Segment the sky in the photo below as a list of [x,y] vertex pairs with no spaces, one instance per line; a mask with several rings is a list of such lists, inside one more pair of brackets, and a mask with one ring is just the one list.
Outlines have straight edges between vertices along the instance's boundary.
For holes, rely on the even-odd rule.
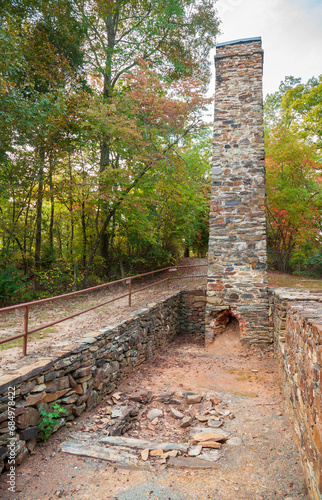
[[220,29],[222,33],[217,38],[217,42],[224,42],[244,38],[261,36],[264,53],[264,66],[263,85],[264,95],[277,91],[280,82],[287,76],[301,77],[303,83],[313,76],[317,77],[322,74],[322,0],[218,0],[216,5],[221,22]]

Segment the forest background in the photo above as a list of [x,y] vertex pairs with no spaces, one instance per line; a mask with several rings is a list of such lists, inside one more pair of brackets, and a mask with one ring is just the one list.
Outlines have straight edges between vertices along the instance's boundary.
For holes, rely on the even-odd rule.
[[[4,1],[0,5],[0,212],[0,301],[4,304],[62,293],[172,264],[182,255],[205,256],[207,251],[211,161],[211,125],[204,122],[205,111],[211,100],[205,97],[210,79],[210,54],[214,46],[219,24],[213,0],[20,0]],[[268,234],[270,265],[279,270],[294,271],[301,261],[303,271],[322,275],[321,229],[321,212],[322,78],[313,78],[306,84],[290,76],[265,102]]]

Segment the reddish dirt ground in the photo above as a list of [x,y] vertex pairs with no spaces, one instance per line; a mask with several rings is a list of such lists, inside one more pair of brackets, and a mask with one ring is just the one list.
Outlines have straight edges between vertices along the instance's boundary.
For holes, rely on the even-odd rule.
[[[171,469],[158,458],[142,462],[137,466],[120,466],[98,459],[79,457],[61,452],[59,444],[69,439],[90,444],[97,443],[103,431],[96,424],[109,407],[108,400],[104,400],[97,408],[83,415],[68,427],[63,427],[46,443],[39,445],[28,460],[17,469],[17,488],[15,496],[7,491],[6,478],[3,473],[0,482],[0,499],[28,500],[65,498],[83,500],[208,500],[278,500],[283,499],[292,500],[307,499],[303,473],[290,425],[284,411],[276,363],[270,351],[248,351],[241,345],[236,325],[231,324],[221,336],[210,346],[205,348],[201,339],[190,336],[179,337],[154,358],[139,367],[138,371],[118,388],[122,400],[130,394],[150,390],[155,396],[165,391],[172,391],[179,395],[189,390],[207,397],[216,396],[222,399],[221,405],[235,415],[233,419],[225,418],[222,429],[229,434],[229,439],[223,446],[215,470]],[[187,442],[190,430],[180,428],[178,420],[173,418],[168,407],[153,398],[146,410],[163,407],[164,415],[154,426],[147,420],[145,411],[127,435],[138,438],[161,439],[179,442]],[[181,411],[194,415],[196,410],[201,411],[200,405],[183,405],[177,407]]]

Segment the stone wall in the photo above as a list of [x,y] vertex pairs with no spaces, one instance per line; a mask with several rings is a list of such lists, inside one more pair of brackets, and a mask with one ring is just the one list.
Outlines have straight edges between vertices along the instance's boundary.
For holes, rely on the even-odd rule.
[[220,331],[230,314],[239,320],[241,340],[248,344],[265,345],[273,340],[269,311],[266,264],[265,175],[262,84],[263,54],[260,38],[253,38],[217,45],[215,59],[216,75],[214,137],[213,145],[214,151],[211,186],[208,285],[206,319],[206,342],[211,342]]
[[315,500],[321,500],[322,496],[322,378],[321,370],[322,364],[322,291],[316,291],[311,293],[294,290],[281,289],[275,291],[274,300],[275,349],[279,362],[285,402],[289,416],[293,423],[303,462],[310,497]]
[[180,329],[182,333],[200,334],[204,335],[205,329],[205,316],[206,294],[206,289],[198,289],[200,290],[188,291],[181,291],[180,312]]
[[[205,290],[195,290],[182,292],[169,297],[162,302],[133,313],[133,318],[120,324],[115,325],[105,331],[94,332],[81,339],[73,346],[69,346],[50,358],[44,359],[33,365],[29,365],[0,378],[0,472],[8,461],[8,453],[15,457],[15,462],[18,466],[35,447],[38,436],[38,426],[41,420],[40,411],[45,409],[48,413],[56,402],[67,411],[65,415],[67,421],[73,420],[86,410],[95,407],[105,395],[114,392],[121,380],[125,378],[147,359],[151,358],[155,351],[163,347],[179,333],[202,333],[205,303]],[[12,397],[15,404],[8,412],[8,401]],[[14,409],[14,420],[10,416]],[[12,420],[17,427],[12,427]]]

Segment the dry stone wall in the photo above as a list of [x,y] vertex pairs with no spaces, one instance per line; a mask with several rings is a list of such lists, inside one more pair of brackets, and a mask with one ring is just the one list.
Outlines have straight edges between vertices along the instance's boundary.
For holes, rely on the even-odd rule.
[[206,330],[206,342],[211,342],[222,329],[222,324],[227,320],[227,312],[239,320],[241,340],[248,344],[265,345],[272,341],[272,327],[269,316],[269,309],[266,266],[267,260],[266,245],[265,189],[263,110],[262,81],[263,54],[260,37],[216,45],[216,78],[214,136],[213,147],[214,151],[211,188],[208,284],[207,289]]
[[[65,417],[61,422],[74,420],[86,410],[95,407],[104,396],[114,392],[121,380],[129,376],[137,367],[181,332],[202,333],[205,304],[205,290],[182,292],[169,297],[162,302],[136,312],[132,319],[102,331],[90,333],[73,346],[69,346],[49,359],[43,359],[34,365],[25,367],[0,378],[0,471],[8,465],[8,458],[15,457],[15,465],[19,465],[35,447],[39,434],[40,410],[49,412],[56,403],[66,410]],[[15,401],[11,407],[10,401]]]
[[298,444],[301,454],[311,499],[322,500],[322,376],[321,372],[322,364],[322,292],[317,290],[311,293],[295,290],[280,289],[275,291],[274,298],[275,351],[279,360],[285,403],[290,418],[293,422]]

